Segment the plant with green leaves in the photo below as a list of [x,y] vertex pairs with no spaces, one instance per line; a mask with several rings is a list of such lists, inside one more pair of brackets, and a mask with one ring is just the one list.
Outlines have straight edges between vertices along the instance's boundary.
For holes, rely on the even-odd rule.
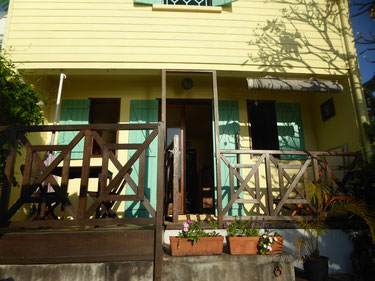
[[[198,242],[200,237],[215,237],[220,235],[216,231],[212,231],[208,232],[202,229],[199,221],[195,221],[187,220],[187,221],[183,223],[183,230],[179,233],[178,237],[181,238],[186,238],[190,240],[195,244]],[[213,225],[212,222],[211,225]]]
[[334,189],[329,183],[324,184],[318,183],[315,184],[309,181],[306,192],[308,198],[314,207],[315,211],[314,219],[310,220],[302,219],[298,220],[300,225],[304,231],[304,236],[298,237],[295,243],[299,258],[300,259],[305,261],[311,259],[319,259],[320,255],[319,241],[322,234],[328,230],[327,221],[330,217],[349,213],[359,216],[368,226],[374,241],[375,219],[375,214],[365,203],[351,196],[343,194]]
[[264,228],[264,221],[261,223],[257,223],[256,221],[248,220],[234,220],[236,221],[226,223],[225,227],[227,231],[227,235],[230,237],[256,237],[260,236],[260,228]]
[[[1,99],[0,108],[0,126],[18,126],[22,125],[26,126],[31,125],[35,125],[43,123],[43,115],[37,103],[40,101],[40,96],[39,92],[35,90],[33,85],[25,82],[17,71],[12,63],[0,55],[0,101]],[[0,143],[0,182],[2,183],[6,159],[8,151],[8,142]],[[21,148],[19,143],[17,148]],[[2,133],[0,131],[0,138]]]
[[270,235],[268,231],[266,231],[260,238],[258,245],[259,251],[260,254],[264,255],[267,253],[272,251],[272,245],[279,240],[278,239],[276,236],[280,236],[279,234],[275,233],[274,235]]

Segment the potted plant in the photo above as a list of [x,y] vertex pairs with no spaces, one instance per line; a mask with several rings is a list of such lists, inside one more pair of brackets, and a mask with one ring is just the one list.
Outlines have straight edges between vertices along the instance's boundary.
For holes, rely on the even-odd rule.
[[311,281],[326,280],[328,277],[328,257],[320,255],[319,243],[321,235],[328,230],[327,219],[335,215],[341,215],[347,212],[357,215],[362,218],[369,227],[373,238],[374,238],[375,215],[366,205],[365,203],[353,197],[341,193],[336,190],[330,184],[310,183],[306,188],[307,197],[311,202],[315,210],[314,218],[310,220],[301,219],[298,221],[301,227],[304,231],[303,237],[298,237],[295,243],[298,253],[299,259],[303,261],[304,269],[306,278]]
[[171,251],[172,256],[179,256],[202,255],[210,255],[221,254],[223,250],[223,241],[224,237],[219,235],[216,231],[204,231],[201,227],[200,222],[188,220],[183,223],[183,230],[179,233],[178,237],[170,237]]
[[269,234],[268,230],[265,230],[265,234],[261,236],[258,244],[259,254],[281,254],[283,251],[283,240],[284,240],[283,236],[282,236],[276,232],[273,235]]
[[265,230],[265,232],[261,237],[260,232],[260,228],[264,228],[264,220],[261,225],[251,220],[247,221],[236,220],[235,222],[226,222],[227,236],[227,242],[229,249],[230,255],[238,255],[265,254],[269,254],[274,252],[281,253],[282,249],[283,238],[279,234],[273,235],[269,234],[268,230]]

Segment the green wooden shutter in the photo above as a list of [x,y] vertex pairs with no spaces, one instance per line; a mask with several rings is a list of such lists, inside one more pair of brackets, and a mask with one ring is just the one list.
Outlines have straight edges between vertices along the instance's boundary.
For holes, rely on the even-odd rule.
[[212,0],[212,6],[221,6],[229,4],[238,0]]
[[149,5],[156,4],[163,4],[163,1],[161,0],[134,0],[134,3],[139,4],[145,4]]
[[[278,133],[279,144],[280,150],[293,151],[293,150],[304,151],[305,146],[302,121],[301,117],[300,106],[298,103],[276,103],[276,114]],[[281,159],[304,159],[304,157],[299,156],[285,155],[281,155]]]
[[[80,125],[89,123],[90,100],[62,100],[60,118],[59,125]],[[77,131],[68,131],[64,132],[59,132],[58,137],[57,144],[62,145],[70,144],[71,140],[79,133]],[[71,159],[83,159],[84,137],[73,149],[71,153]]]
[[[220,149],[237,149],[237,134],[240,129],[239,122],[239,107],[237,101],[219,101],[218,105],[219,107],[219,133]],[[221,165],[221,174],[222,196],[222,204],[223,208],[227,205],[230,200],[230,184],[229,169],[222,160]],[[237,216],[241,215],[242,211],[242,205],[234,203],[231,209],[225,215]],[[213,122],[214,157],[215,179],[215,200],[217,203],[217,199],[216,166],[215,136],[214,124]],[[237,163],[236,155],[232,154],[225,154],[226,157],[230,163]],[[235,186],[235,192],[238,187],[239,186]],[[234,180],[235,184],[238,182]],[[214,117],[213,120],[214,123]]]
[[[146,161],[145,174],[146,174],[144,191],[146,197],[150,202],[154,209],[156,209],[157,170],[157,139],[155,139],[146,150]],[[130,103],[130,124],[158,123],[158,100],[132,100]],[[148,217],[151,215],[139,201],[126,201],[125,208],[125,217]],[[143,143],[152,130],[131,130],[129,136],[129,143]],[[133,166],[133,170],[131,176],[135,183],[138,184],[138,169],[139,163],[138,159]],[[130,188],[126,188],[126,194],[130,195],[135,193]],[[135,150],[129,150],[129,159],[135,152]]]

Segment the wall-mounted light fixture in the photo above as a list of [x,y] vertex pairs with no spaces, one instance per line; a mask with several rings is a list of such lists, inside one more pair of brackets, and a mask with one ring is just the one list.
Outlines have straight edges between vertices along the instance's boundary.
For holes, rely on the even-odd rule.
[[190,78],[186,78],[182,80],[181,85],[184,90],[190,90],[194,85],[194,83],[192,79]]

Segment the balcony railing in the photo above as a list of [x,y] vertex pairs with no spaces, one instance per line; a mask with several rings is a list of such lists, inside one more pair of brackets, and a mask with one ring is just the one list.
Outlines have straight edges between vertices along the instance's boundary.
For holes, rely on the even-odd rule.
[[[295,220],[300,216],[311,216],[314,212],[314,207],[309,200],[305,187],[311,183],[329,184],[334,187],[339,187],[345,172],[354,168],[361,162],[361,153],[312,151],[285,151],[263,150],[220,150],[221,164],[220,174],[225,168],[229,173],[229,186],[220,186],[221,191],[230,190],[225,203],[218,190],[218,200],[221,200],[222,209],[218,209],[219,221],[232,220],[239,216],[243,219],[258,217],[259,219],[274,220]],[[237,155],[248,156],[249,164],[230,163],[228,155]],[[237,203],[237,212],[232,211]]]
[[[157,160],[162,161],[164,155],[162,123],[156,124],[67,125],[63,126],[37,126],[18,128],[0,128],[0,146],[6,142],[10,147],[5,169],[5,177],[2,184],[1,197],[1,225],[12,227],[67,227],[71,226],[121,224],[129,223],[134,224],[156,224],[157,216],[157,211],[145,194],[146,158],[146,152],[153,140],[158,139]],[[114,131],[127,131],[136,130],[144,132],[145,140],[141,143],[108,143],[101,137],[100,132],[105,130]],[[41,137],[41,133],[61,132],[64,131],[77,131],[77,135],[67,145],[42,145],[39,140],[35,145],[35,136]],[[124,212],[116,212],[115,206],[124,201],[140,202],[149,213],[148,217],[125,217]],[[158,170],[154,171],[157,176],[158,201],[160,197],[160,215],[163,207],[163,186],[164,165],[157,164]],[[72,166],[71,153],[73,148],[84,138],[83,158],[81,162]],[[95,140],[102,152],[100,159],[94,159],[92,153],[92,144]],[[73,179],[78,179],[79,183],[77,191],[72,194],[69,187]],[[132,150],[134,153],[120,159],[115,151]],[[89,178],[95,178],[97,182],[94,191],[89,191]],[[19,173],[18,181],[21,186],[20,190],[13,183],[14,175]],[[20,142],[24,146],[22,155],[17,154],[17,147]],[[16,214],[22,212],[28,218],[19,220],[15,218]],[[131,195],[124,192],[125,185],[133,191]],[[48,157],[54,153],[53,159]],[[23,211],[29,209],[28,214]],[[94,184],[90,184],[90,190]]]

